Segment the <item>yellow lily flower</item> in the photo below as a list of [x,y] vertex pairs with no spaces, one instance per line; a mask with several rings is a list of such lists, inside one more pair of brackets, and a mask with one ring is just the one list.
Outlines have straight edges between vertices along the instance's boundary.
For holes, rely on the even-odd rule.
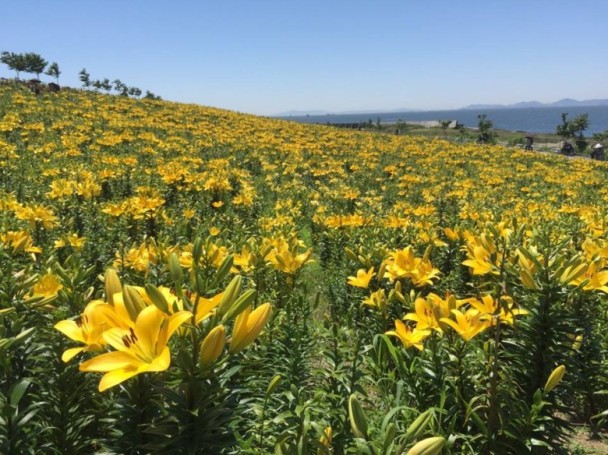
[[294,254],[291,250],[273,251],[265,257],[274,265],[275,269],[291,275],[295,274],[304,265],[312,260],[310,258],[312,254],[312,248],[301,254]]
[[112,321],[117,320],[113,307],[100,300],[93,300],[85,308],[81,317],[79,320],[64,320],[55,324],[54,328],[73,340],[84,344],[85,346],[67,349],[62,356],[62,361],[67,362],[82,351],[94,351],[101,350],[106,343],[102,336],[104,331],[114,326]]
[[414,305],[415,307],[415,312],[406,314],[403,319],[416,322],[416,327],[418,330],[433,329],[442,332],[442,330],[438,322],[432,303],[423,298],[417,298]]
[[514,317],[516,316],[530,314],[527,310],[513,308],[514,303],[510,297],[502,297],[505,302],[502,306],[489,294],[482,296],[481,302],[477,299],[473,298],[465,300],[474,308],[469,311],[476,311],[481,314],[483,319],[491,321],[491,325],[496,325],[496,321],[500,322],[504,322],[510,325],[514,325]]
[[447,238],[452,241],[458,241],[460,238],[459,231],[456,227],[456,229],[452,229],[448,227],[445,227],[443,231]]
[[421,287],[425,285],[433,285],[433,279],[437,279],[440,273],[439,269],[433,267],[429,260],[423,260],[418,263],[416,267],[411,273],[411,277],[413,284],[417,287]]
[[475,275],[483,275],[492,272],[494,266],[490,260],[490,252],[480,245],[473,246],[472,253],[469,248],[469,251],[467,255],[470,258],[462,262],[462,264],[469,267],[473,269],[472,273]]
[[451,312],[455,315],[456,321],[449,318],[441,318],[441,322],[445,323],[454,329],[465,341],[469,341],[478,334],[485,330],[489,325],[488,321],[484,318],[482,314],[475,310],[468,310],[464,313],[454,308]]
[[385,269],[391,282],[401,278],[410,278],[416,287],[420,287],[428,284],[433,285],[432,279],[437,279],[440,272],[439,269],[433,267],[426,254],[421,258],[415,257],[412,247],[408,246],[402,250],[399,250],[391,253],[389,259],[387,259]]
[[352,286],[366,289],[369,287],[369,283],[372,277],[375,275],[373,266],[367,272],[363,269],[358,269],[356,276],[348,276],[348,284]]
[[399,278],[409,277],[410,273],[417,265],[415,256],[411,246],[409,246],[401,250],[398,250],[390,254],[391,258],[387,261],[386,272],[390,275],[391,280],[395,280]]
[[80,365],[80,371],[104,372],[105,374],[99,383],[99,391],[102,392],[140,373],[164,371],[170,366],[170,353],[167,343],[172,334],[186,321],[193,316],[189,311],[180,311],[168,317],[160,310],[154,306],[148,306],[139,312],[133,328],[127,330],[120,328],[112,328],[104,332],[102,336],[105,342],[117,350],[102,354]]
[[254,341],[263,329],[271,314],[272,310],[270,303],[265,303],[251,312],[251,306],[248,307],[238,315],[235,321],[230,348],[230,353],[235,353],[239,352]]
[[326,450],[319,448],[317,451],[317,455],[322,455],[326,453],[331,453],[332,442],[333,438],[333,431],[331,426],[326,426],[319,440],[320,445],[322,445]]
[[363,299],[362,303],[371,307],[377,308],[382,312],[386,311],[387,303],[386,295],[384,289],[379,289],[378,291],[371,293],[369,297]]
[[[202,321],[214,315],[214,311],[221,301],[225,293],[225,291],[209,298],[200,297],[198,301],[198,305],[196,309],[195,321],[197,324]],[[196,299],[196,294],[190,299],[194,302]]]
[[51,299],[57,296],[58,292],[64,287],[58,278],[49,271],[45,275],[41,276],[32,289],[30,298],[41,297],[47,299]]
[[243,245],[242,249],[240,254],[236,252],[233,256],[234,260],[233,263],[233,267],[230,271],[234,273],[238,273],[240,269],[244,272],[250,271],[254,266],[255,257],[252,253],[247,245]]
[[449,317],[450,310],[458,308],[463,302],[449,295],[444,299],[434,293],[430,293],[426,298],[417,298],[414,304],[416,312],[408,314],[402,319],[414,321],[418,330],[431,329],[435,330],[439,332],[443,332],[440,322],[441,318]]
[[386,335],[396,336],[402,343],[405,348],[414,347],[422,351],[423,349],[422,341],[428,337],[431,333],[431,331],[427,329],[422,330],[417,328],[412,329],[407,326],[400,320],[395,320],[395,330],[386,332]]
[[587,284],[583,285],[583,290],[588,291],[595,290],[599,290],[608,294],[608,270],[597,271],[598,265],[596,261],[588,265],[586,272],[581,276],[579,276],[570,282],[569,284],[577,286],[581,285],[584,281],[588,280]]

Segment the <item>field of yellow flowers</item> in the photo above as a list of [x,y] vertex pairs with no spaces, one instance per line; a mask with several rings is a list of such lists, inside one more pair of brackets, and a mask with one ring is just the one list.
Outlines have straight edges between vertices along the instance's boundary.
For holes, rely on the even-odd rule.
[[68,90],[36,96],[18,85],[4,84],[0,94],[0,453],[332,454],[353,453],[384,454],[563,453],[573,423],[585,423],[597,434],[605,427],[607,403],[608,237],[608,164],[503,148],[308,126],[197,106]]

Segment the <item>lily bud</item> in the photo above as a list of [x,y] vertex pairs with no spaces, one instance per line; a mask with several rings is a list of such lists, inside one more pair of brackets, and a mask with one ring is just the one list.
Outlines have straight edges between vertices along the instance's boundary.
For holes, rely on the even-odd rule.
[[125,306],[127,310],[132,321],[136,321],[138,315],[146,306],[138,291],[134,287],[129,285],[125,285],[122,292],[123,300]]
[[565,365],[561,365],[556,368],[553,371],[550,375],[544,387],[544,394],[550,393],[559,383],[562,379],[565,373]]
[[208,367],[216,361],[223,351],[226,341],[225,327],[222,325],[218,325],[210,331],[201,344],[199,360],[201,368],[204,369]]
[[197,265],[200,261],[202,255],[203,247],[203,240],[201,237],[197,237],[194,242],[193,245],[192,255],[193,259],[193,263]]
[[578,351],[581,348],[583,340],[583,335],[577,335],[574,339],[573,346],[572,344],[572,348],[574,351]]
[[233,317],[239,314],[246,308],[252,304],[257,294],[257,291],[253,289],[248,289],[250,290],[245,291],[241,296],[237,298],[228,310],[222,319],[223,322],[229,320]]
[[350,249],[351,248],[346,247],[345,250],[346,256],[353,261],[355,261],[356,262],[358,260],[357,255],[355,252]]
[[428,410],[423,413],[419,415],[409,427],[405,435],[405,441],[415,440],[426,428],[430,422],[432,417],[431,410]]
[[352,430],[356,437],[361,438],[367,439],[367,422],[362,408],[355,395],[351,394],[348,404],[349,418]]
[[232,280],[224,292],[222,299],[219,304],[218,313],[220,316],[226,314],[238,296],[241,290],[242,278],[239,274],[232,279]]
[[233,265],[234,261],[233,255],[227,255],[222,262],[216,273],[215,282],[219,283],[227,276],[231,269]]
[[18,242],[13,244],[13,252],[16,253],[20,253],[24,251],[27,244],[29,240],[29,237],[25,236],[18,241]]
[[281,375],[276,374],[273,378],[269,384],[267,388],[266,394],[267,396],[271,395],[278,386],[281,379],[282,379]]
[[538,287],[534,281],[529,271],[525,269],[521,269],[520,272],[520,278],[525,288],[531,290],[538,290]]
[[431,437],[423,440],[414,445],[407,453],[407,455],[435,455],[440,454],[447,440],[443,437]]
[[170,275],[172,279],[175,283],[181,283],[183,279],[183,271],[180,264],[177,254],[173,253],[170,257],[169,262],[169,269]]
[[107,302],[114,305],[113,294],[122,292],[122,288],[120,280],[115,269],[111,268],[108,268],[105,273],[105,293]]
[[402,293],[396,290],[395,289],[394,296],[403,306],[407,305],[407,300],[406,302],[405,298]]
[[169,314],[169,310],[168,303],[164,296],[157,287],[150,284],[145,284],[145,290],[146,294],[152,303],[164,313]]
[[379,282],[383,279],[386,272],[386,268],[387,264],[384,260],[380,266],[377,276],[377,278]]
[[400,281],[396,281],[395,284],[394,288],[396,292],[402,293],[402,285]]
[[265,303],[257,308],[252,312],[250,307],[247,308],[238,315],[235,321],[230,348],[230,353],[238,353],[254,341],[258,336],[264,327],[272,312],[271,304]]

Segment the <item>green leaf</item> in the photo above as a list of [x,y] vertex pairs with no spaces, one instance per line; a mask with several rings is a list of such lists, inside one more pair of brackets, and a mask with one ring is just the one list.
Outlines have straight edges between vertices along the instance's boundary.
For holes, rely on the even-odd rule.
[[14,406],[17,406],[20,401],[31,383],[28,379],[24,379],[14,385],[11,389],[9,397],[9,403]]

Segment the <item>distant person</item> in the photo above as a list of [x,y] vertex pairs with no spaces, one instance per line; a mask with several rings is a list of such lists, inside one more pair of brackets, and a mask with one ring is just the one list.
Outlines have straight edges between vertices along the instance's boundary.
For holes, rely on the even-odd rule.
[[563,144],[561,151],[562,154],[569,156],[573,156],[574,154],[574,149],[572,145],[572,144],[567,141],[566,140]]
[[604,145],[598,142],[592,147],[591,158],[597,160],[604,161]]
[[533,149],[533,144],[534,140],[532,136],[530,135],[526,135],[528,136],[525,136],[526,143],[525,144],[525,150],[530,151],[534,150]]

